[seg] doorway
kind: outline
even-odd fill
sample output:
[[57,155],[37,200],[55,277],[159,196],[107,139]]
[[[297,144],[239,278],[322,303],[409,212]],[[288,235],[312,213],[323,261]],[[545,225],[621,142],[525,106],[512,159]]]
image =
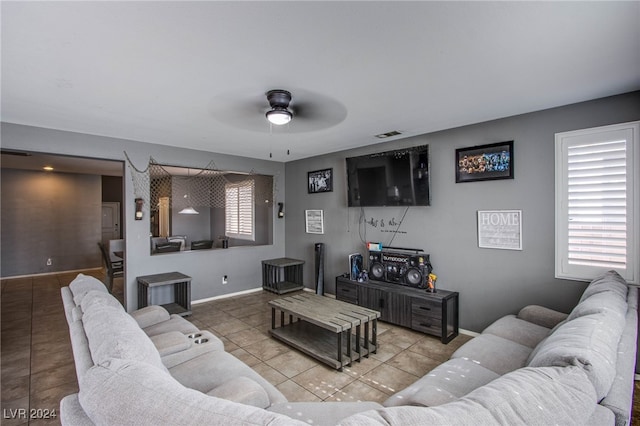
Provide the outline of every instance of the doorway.
[[[124,234],[122,208],[124,200],[124,161],[108,160],[43,153],[2,149],[1,154],[1,164],[3,189],[1,193],[3,231],[0,236],[0,246],[12,248],[5,251],[12,256],[2,256],[2,268],[3,278],[99,268],[102,264],[102,258],[97,243],[104,238],[101,230],[103,221],[101,208],[102,202],[116,202],[108,216],[118,240]],[[42,209],[14,209],[20,202],[28,206],[49,206],[47,214],[42,214]],[[105,195],[105,186],[111,190],[106,199],[99,194]],[[106,186],[100,181],[111,180],[110,184]],[[36,245],[25,242],[38,241]],[[43,171],[43,165],[49,166]]]
[[121,239],[122,237],[120,230],[120,202],[102,202],[102,243],[106,245],[109,240]]

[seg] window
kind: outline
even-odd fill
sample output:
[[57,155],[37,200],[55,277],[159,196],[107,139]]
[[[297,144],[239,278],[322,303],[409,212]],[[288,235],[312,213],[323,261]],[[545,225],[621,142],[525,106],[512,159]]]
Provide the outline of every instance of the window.
[[225,185],[226,200],[225,209],[225,235],[228,237],[254,241],[255,240],[254,217],[255,213],[254,206],[254,196],[255,184],[253,180],[234,183],[229,183]]
[[635,122],[555,134],[556,159],[556,277],[588,281],[603,270],[615,269],[630,283],[638,284],[638,241],[639,219],[637,194],[639,166],[637,158],[640,122]]

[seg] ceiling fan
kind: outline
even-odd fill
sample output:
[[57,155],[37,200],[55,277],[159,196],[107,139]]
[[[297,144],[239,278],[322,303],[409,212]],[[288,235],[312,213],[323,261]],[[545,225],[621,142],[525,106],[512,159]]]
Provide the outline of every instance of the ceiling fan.
[[291,93],[285,90],[279,89],[274,90],[267,91],[267,99],[271,107],[271,109],[264,114],[269,122],[275,125],[283,125],[289,123],[293,116],[292,112],[289,109],[289,104],[291,101]]
[[282,135],[315,131],[330,128],[342,122],[347,117],[347,110],[339,101],[324,95],[302,89],[287,90],[278,88],[265,91],[253,89],[238,90],[222,94],[212,99],[210,111],[215,118],[225,124],[241,129]]

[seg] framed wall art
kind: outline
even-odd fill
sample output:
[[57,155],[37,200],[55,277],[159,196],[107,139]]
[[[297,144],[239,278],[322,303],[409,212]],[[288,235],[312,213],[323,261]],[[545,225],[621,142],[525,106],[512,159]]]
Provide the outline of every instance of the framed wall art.
[[513,141],[507,141],[498,143],[456,149],[455,153],[456,157],[456,183],[490,180],[509,179],[514,179]]
[[478,237],[478,246],[482,248],[512,250],[522,250],[522,210],[493,210],[489,211],[477,211]]
[[326,169],[308,172],[308,193],[312,194],[313,193],[331,192],[333,189],[333,169],[331,168]]
[[324,223],[323,210],[305,210],[305,225],[306,233],[319,234],[324,234]]

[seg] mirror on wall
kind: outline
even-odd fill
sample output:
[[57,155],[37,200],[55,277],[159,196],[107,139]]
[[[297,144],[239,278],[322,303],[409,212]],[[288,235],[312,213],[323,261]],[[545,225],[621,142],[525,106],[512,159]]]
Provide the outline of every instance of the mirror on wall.
[[150,216],[151,254],[158,254],[207,249],[223,249],[241,246],[269,245],[273,243],[273,176],[250,173],[158,165],[154,165],[150,172]]

